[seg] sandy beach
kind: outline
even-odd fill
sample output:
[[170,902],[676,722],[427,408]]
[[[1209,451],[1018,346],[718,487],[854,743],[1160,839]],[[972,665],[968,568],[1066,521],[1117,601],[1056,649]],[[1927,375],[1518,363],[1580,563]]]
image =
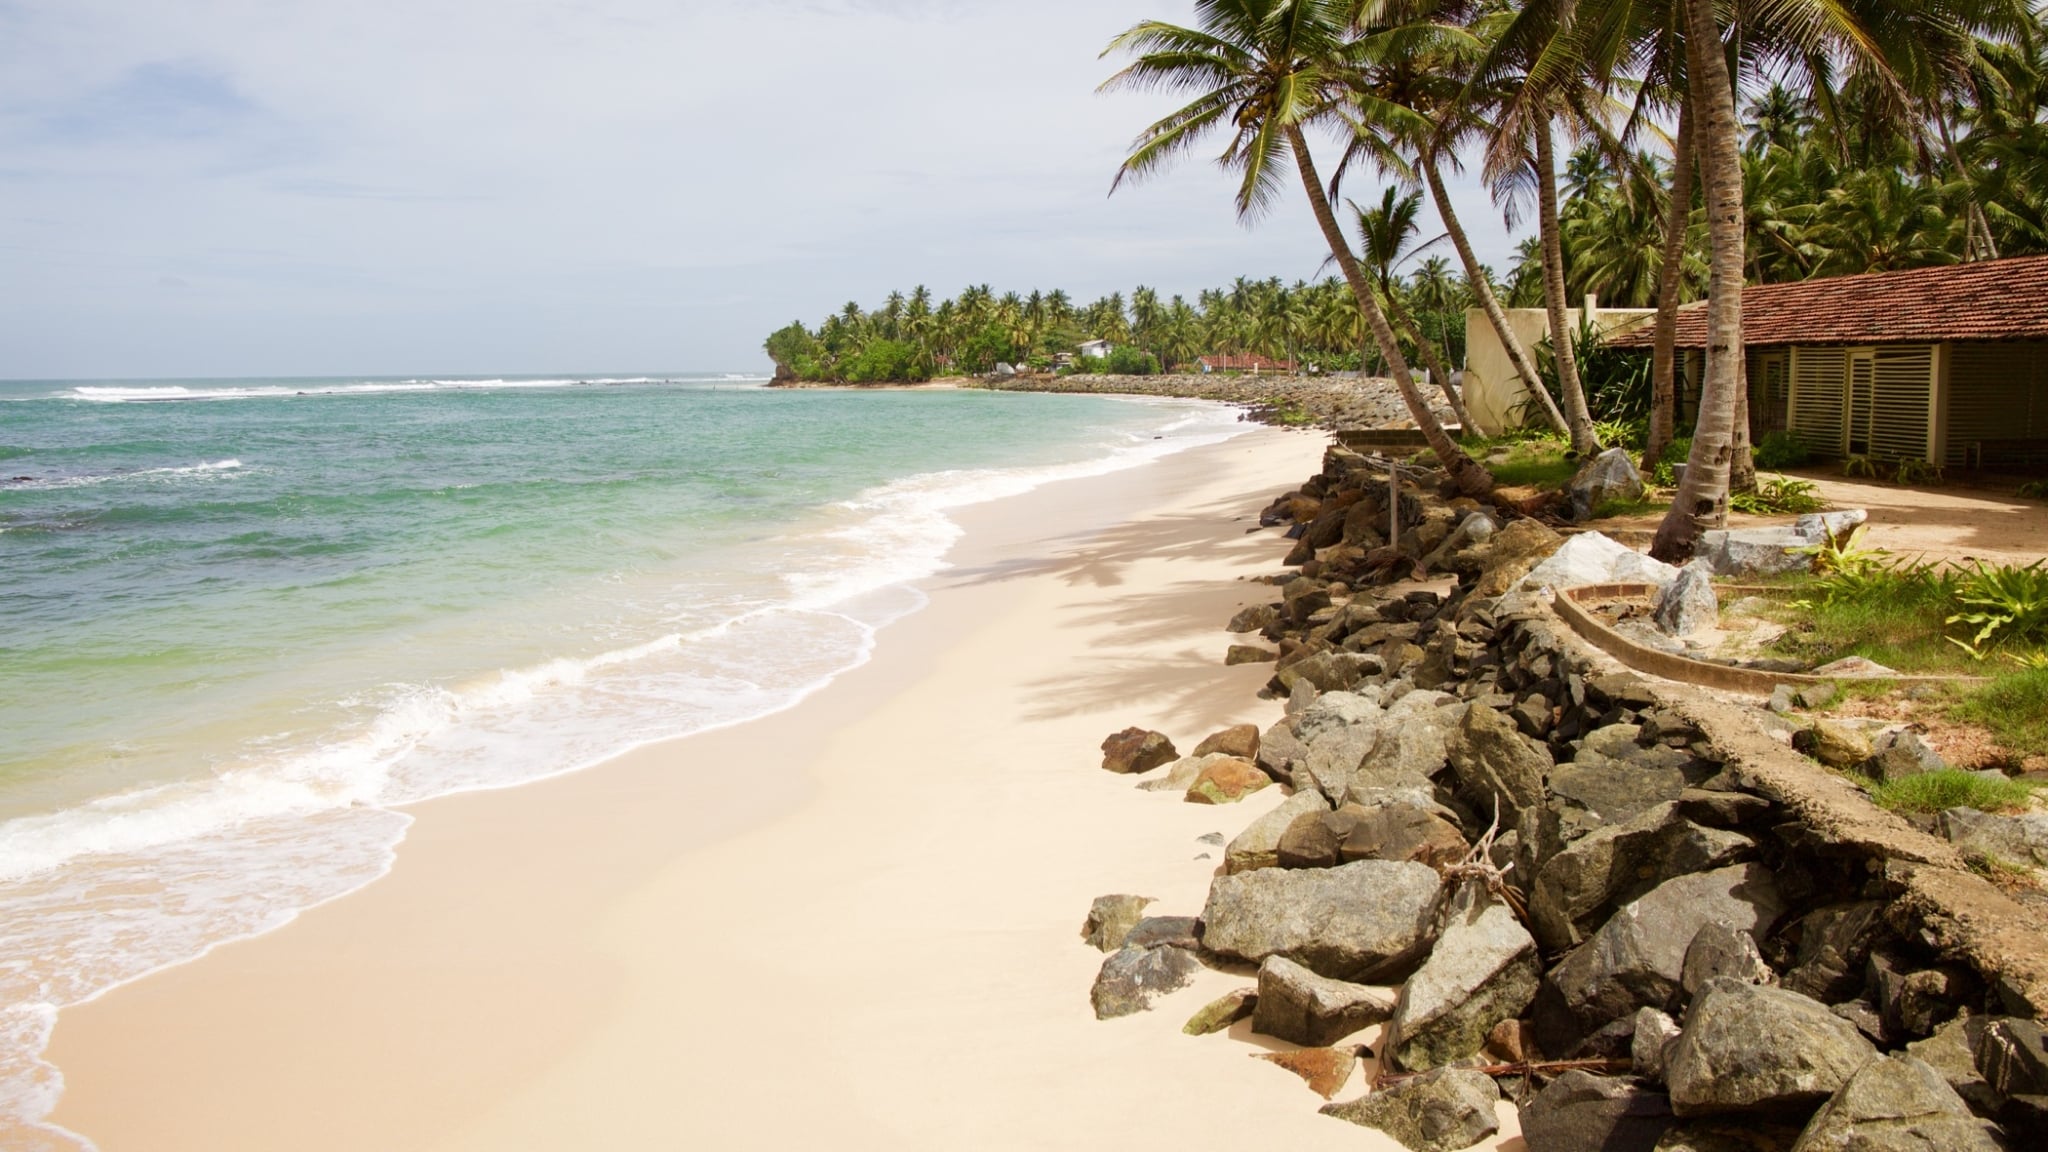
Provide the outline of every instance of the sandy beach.
[[1309,1149],[1398,1147],[1375,1133],[1316,1115],[1320,1100],[1287,1071],[1244,1065],[1269,1044],[1239,1024],[1227,1035],[1183,1037],[1186,1016],[1247,977],[1209,970],[1150,1014],[1098,1023],[1086,993],[1102,957],[1076,937],[1091,898],[1117,890],[1157,897],[1156,913],[1195,914],[1222,854],[1197,838],[1235,831],[1281,799],[1276,787],[1230,809],[1188,804],[1098,769],[1100,739],[1132,723],[1163,728],[1185,747],[1230,722],[1270,723],[1280,705],[1254,698],[1267,667],[1222,667],[1228,615],[1266,590],[1242,583],[1277,564],[1273,532],[1247,534],[1264,502],[1316,469],[1322,437],[1264,429],[1111,476],[1062,483],[957,514],[967,532],[923,611],[883,631],[873,659],[784,714],[643,750],[587,772],[530,787],[425,803],[389,877],[264,937],[242,941],[63,1013],[49,1054],[68,1084],[54,1120],[112,1152],[660,1147],[1046,1148],[1259,1145]]

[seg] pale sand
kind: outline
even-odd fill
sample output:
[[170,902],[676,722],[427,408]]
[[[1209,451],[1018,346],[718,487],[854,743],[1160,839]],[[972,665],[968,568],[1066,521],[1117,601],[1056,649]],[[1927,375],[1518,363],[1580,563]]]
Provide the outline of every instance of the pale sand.
[[520,789],[423,804],[391,877],[262,938],[238,943],[62,1014],[51,1052],[70,1085],[55,1118],[113,1152],[677,1148],[1398,1148],[1380,1135],[1315,1114],[1320,1101],[1292,1074],[1247,1058],[1273,1045],[1246,1032],[1192,1039],[1178,1030],[1194,1009],[1249,978],[1213,971],[1142,1016],[1096,1022],[1087,991],[1102,957],[1076,938],[1091,898],[1118,890],[1160,897],[1154,913],[1196,914],[1222,853],[1196,837],[1236,831],[1280,798],[1277,787],[1231,809],[1191,805],[1099,770],[1101,737],[1134,722],[1166,729],[1183,748],[1228,722],[1272,722],[1280,708],[1253,695],[1269,667],[1222,668],[1228,615],[1272,590],[1238,581],[1277,567],[1275,534],[1245,535],[1261,505],[1317,468],[1321,438],[1266,430],[1110,477],[1070,482],[960,514],[969,531],[927,609],[883,632],[875,659],[785,714],[644,750],[588,772]]

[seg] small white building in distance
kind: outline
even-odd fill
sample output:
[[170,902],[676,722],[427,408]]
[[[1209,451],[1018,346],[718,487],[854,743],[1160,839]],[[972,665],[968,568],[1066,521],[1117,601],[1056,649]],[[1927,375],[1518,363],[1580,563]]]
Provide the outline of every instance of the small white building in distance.
[[1079,355],[1083,358],[1089,358],[1102,359],[1107,357],[1114,348],[1110,341],[1097,339],[1084,342],[1078,346]]

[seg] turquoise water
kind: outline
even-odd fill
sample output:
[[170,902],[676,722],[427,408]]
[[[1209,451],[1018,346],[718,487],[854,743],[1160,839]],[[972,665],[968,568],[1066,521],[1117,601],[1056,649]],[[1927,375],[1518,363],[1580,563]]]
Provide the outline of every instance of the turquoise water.
[[24,1123],[45,1112],[58,1086],[36,1055],[56,1009],[364,884],[388,868],[411,802],[467,789],[503,787],[587,766],[638,744],[759,716],[786,706],[866,657],[878,628],[923,603],[913,582],[938,570],[957,533],[946,510],[1228,436],[1233,414],[1187,403],[981,392],[782,392],[730,377],[589,380],[347,380],[0,383],[0,1003],[0,1108]]

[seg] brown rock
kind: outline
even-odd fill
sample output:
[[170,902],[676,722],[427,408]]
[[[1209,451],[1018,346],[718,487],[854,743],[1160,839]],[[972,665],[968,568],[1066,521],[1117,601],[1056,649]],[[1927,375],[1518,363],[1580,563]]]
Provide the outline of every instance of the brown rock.
[[1355,1046],[1341,1047],[1309,1048],[1283,1052],[1253,1053],[1254,1057],[1271,1063],[1296,1074],[1306,1081],[1310,1089],[1326,1100],[1332,1099],[1344,1086],[1358,1062],[1359,1048]]
[[1235,666],[1249,664],[1269,663],[1277,661],[1278,654],[1272,650],[1252,645],[1230,645],[1227,651],[1225,659],[1226,666]]
[[[1360,808],[1353,824],[1338,850],[1340,861],[1344,863],[1365,859],[1410,860],[1440,868],[1464,858],[1470,847],[1458,827],[1432,812],[1408,804],[1386,804]],[[1347,810],[1359,807],[1347,804]]]
[[1185,800],[1190,803],[1217,805],[1235,803],[1255,792],[1272,785],[1272,779],[1250,761],[1232,757],[1215,761],[1204,768],[1186,791]]
[[1105,739],[1101,747],[1103,754],[1102,767],[1108,771],[1123,774],[1136,774],[1146,772],[1177,759],[1178,754],[1169,738],[1159,732],[1130,727]]
[[1248,987],[1235,990],[1205,1006],[1190,1018],[1183,1028],[1185,1034],[1199,1036],[1224,1031],[1233,1024],[1251,1016],[1256,1008],[1257,997],[1255,988]]
[[1216,732],[1200,742],[1190,755],[1198,757],[1213,754],[1223,754],[1250,761],[1257,761],[1260,743],[1260,732],[1257,726],[1252,724],[1242,724]]

